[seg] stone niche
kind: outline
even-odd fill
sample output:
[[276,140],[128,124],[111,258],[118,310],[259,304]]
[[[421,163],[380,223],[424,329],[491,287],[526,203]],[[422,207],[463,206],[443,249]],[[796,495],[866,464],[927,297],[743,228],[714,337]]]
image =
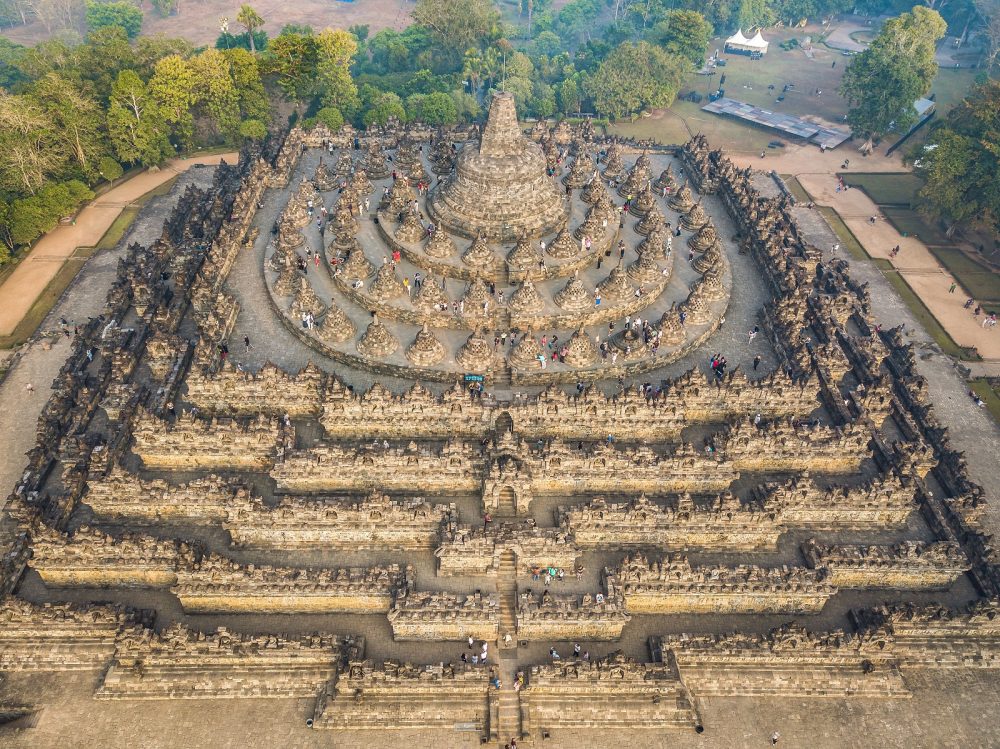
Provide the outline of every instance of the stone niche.
[[851,618],[858,629],[873,639],[891,638],[894,653],[905,667],[934,668],[1000,668],[1000,604],[996,599],[980,600],[961,609],[953,609],[941,606],[909,604],[851,611]]
[[137,587],[165,588],[176,584],[179,567],[195,567],[202,556],[202,548],[175,540],[161,540],[148,535],[128,534],[117,538],[84,526],[69,536],[39,524],[32,529],[33,553],[30,566],[37,571],[46,585],[57,587]]
[[197,567],[179,570],[176,583],[171,590],[179,599],[185,611],[191,613],[334,613],[383,614],[389,611],[397,590],[405,587],[412,571],[394,564],[385,567],[322,569],[284,568],[260,565],[241,565],[215,555],[206,557]]
[[222,627],[209,635],[175,623],[160,634],[148,629],[120,637],[116,645],[113,662],[95,696],[99,699],[147,700],[152,699],[291,698],[313,697],[334,676],[342,663],[364,655],[364,639],[359,637],[318,634],[291,637],[234,633]]
[[539,528],[531,518],[519,521],[498,522],[488,527],[451,524],[443,531],[440,544],[435,553],[438,563],[437,575],[497,576],[505,553],[513,554],[516,574],[529,575],[534,568],[552,567],[573,571],[580,552],[566,531],[556,528]]
[[116,465],[106,478],[89,481],[84,501],[97,516],[144,524],[167,522],[210,524],[221,522],[234,507],[249,501],[249,490],[231,480],[212,475],[177,485],[172,485],[161,479],[146,481]]
[[312,363],[293,376],[269,362],[256,375],[240,371],[227,361],[217,374],[209,375],[195,367],[186,379],[187,391],[184,399],[206,414],[238,417],[264,415],[281,417],[287,414],[292,417],[318,417],[321,411],[320,398],[325,377],[321,370]]
[[748,613],[815,613],[822,609],[828,599],[838,591],[829,581],[825,571],[794,567],[766,568],[753,565],[726,566],[714,565],[692,567],[684,555],[670,555],[655,562],[638,553],[624,559],[618,569],[605,569],[609,590],[613,584],[620,591],[628,611],[633,614]]
[[279,491],[308,492],[338,491],[404,490],[419,487],[423,490],[446,493],[473,493],[481,484],[482,459],[477,449],[470,444],[452,441],[440,448],[420,447],[413,441],[404,447],[383,448],[379,446],[346,447],[339,445],[322,445],[308,450],[294,451],[271,472]]
[[267,471],[273,466],[279,451],[287,440],[290,445],[294,438],[290,428],[280,426],[279,419],[260,416],[244,422],[221,418],[204,420],[187,413],[179,415],[172,425],[155,417],[149,412],[144,412],[137,418],[133,432],[134,442],[133,449],[147,468],[181,470],[204,469],[239,469],[253,471]]
[[609,503],[605,498],[597,498],[585,504],[558,508],[558,524],[571,534],[576,544],[583,549],[617,549],[633,547],[652,547],[680,549],[733,550],[745,551],[776,548],[778,538],[784,528],[778,523],[774,512],[763,511],[751,504],[744,505],[733,494],[718,495],[709,505],[696,505],[689,494],[677,496],[675,505],[663,505],[652,502],[644,495],[623,503]]
[[842,487],[820,488],[806,472],[783,483],[768,483],[753,490],[754,499],[768,511],[776,514],[782,524],[790,528],[805,528],[824,531],[874,529],[903,525],[918,506],[913,481],[900,479],[895,473],[888,473],[871,482],[855,488]]
[[624,600],[610,586],[607,593],[576,595],[557,595],[546,589],[540,594],[528,589],[519,592],[516,609],[517,638],[536,641],[573,640],[609,641],[620,639],[623,627],[633,618],[627,613]]
[[574,660],[531,666],[527,686],[521,691],[522,731],[533,736],[552,728],[608,728],[617,729],[679,727],[695,727],[696,715],[686,690],[673,666],[666,663],[638,663],[617,651],[604,658],[587,661]]
[[929,543],[906,541],[890,545],[852,545],[848,544],[822,545],[811,539],[801,546],[807,565],[815,569],[828,570],[830,584],[846,588],[880,588],[909,590],[924,589],[946,589],[971,566],[957,542],[939,542]]
[[114,653],[116,639],[121,633],[138,628],[139,613],[127,608],[107,605],[35,604],[9,597],[0,604],[0,671],[63,671],[104,669]]
[[422,666],[386,661],[377,667],[370,661],[353,660],[317,700],[313,718],[313,728],[342,730],[453,729],[459,724],[470,725],[484,735],[489,722],[488,698],[490,669],[480,666],[440,664]]
[[907,698],[911,696],[885,640],[873,641],[841,631],[812,633],[797,625],[787,624],[766,634],[692,635],[683,634],[651,639],[650,647],[654,654],[674,662],[684,683],[695,697],[784,697],[799,699],[812,697],[859,698]]
[[431,592],[407,590],[398,594],[388,615],[395,640],[435,641],[448,640],[457,641],[472,637],[478,640],[495,641],[498,634],[498,603],[495,595],[485,595],[479,592],[468,596],[442,592]]
[[224,520],[223,527],[230,533],[234,546],[285,549],[335,549],[340,550],[373,549],[409,550],[434,548],[438,541],[440,530],[456,516],[455,504],[430,504],[424,499],[395,500],[376,491],[361,501],[312,499],[297,497],[283,497],[275,508],[265,504],[261,498],[247,496],[234,505]]

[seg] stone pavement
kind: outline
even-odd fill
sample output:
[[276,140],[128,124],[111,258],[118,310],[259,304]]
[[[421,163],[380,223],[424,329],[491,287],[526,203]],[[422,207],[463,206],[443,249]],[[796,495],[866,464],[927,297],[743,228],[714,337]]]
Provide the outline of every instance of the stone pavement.
[[[852,189],[836,192],[836,180],[832,174],[804,173],[796,175],[803,187],[818,204],[833,207],[872,257],[887,260],[896,268],[942,326],[959,345],[968,347],[975,346],[984,359],[993,363],[992,374],[1000,374],[1000,328],[982,328],[983,314],[976,318],[963,305],[968,298],[959,284],[955,293],[949,293],[950,284],[958,282],[938,261],[918,237],[902,236],[893,225],[881,217],[878,206],[862,190]],[[890,252],[897,244],[901,249],[895,258],[890,257]],[[879,216],[874,225],[869,222],[870,216]]]
[[197,164],[216,164],[223,159],[232,164],[238,157],[237,152],[184,159],[173,159],[156,172],[147,171],[125,181],[98,197],[80,211],[73,224],[58,226],[41,238],[0,287],[0,336],[11,334],[42,292],[77,248],[96,245],[124,208],[137,199]]

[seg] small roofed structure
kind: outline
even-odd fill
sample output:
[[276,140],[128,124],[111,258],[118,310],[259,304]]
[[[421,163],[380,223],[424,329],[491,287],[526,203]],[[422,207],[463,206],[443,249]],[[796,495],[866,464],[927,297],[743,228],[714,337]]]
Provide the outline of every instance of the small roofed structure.
[[763,38],[759,29],[753,38],[748,38],[744,36],[741,28],[735,34],[726,40],[724,50],[729,53],[745,55],[758,59],[763,56],[767,52],[769,44]]

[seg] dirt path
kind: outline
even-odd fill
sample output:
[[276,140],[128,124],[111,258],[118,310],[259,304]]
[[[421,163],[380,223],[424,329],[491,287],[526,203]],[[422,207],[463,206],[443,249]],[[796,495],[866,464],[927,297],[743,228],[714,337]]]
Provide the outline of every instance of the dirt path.
[[147,171],[125,181],[97,198],[80,211],[73,225],[59,225],[41,238],[0,287],[0,336],[11,335],[27,312],[78,247],[96,245],[125,207],[142,196],[197,164],[217,164],[222,158],[233,164],[238,157],[235,152],[208,156],[171,160],[157,172]]
[[[889,261],[906,281],[952,338],[961,346],[975,346],[986,361],[1000,362],[1000,328],[982,328],[983,314],[976,318],[969,309],[962,307],[967,299],[957,281],[937,260],[922,241],[911,236],[903,237],[891,223],[882,218],[878,207],[862,190],[854,189],[836,192],[836,178],[832,174],[818,173],[798,173],[797,179],[818,204],[833,207],[871,256]],[[890,257],[890,251],[897,245],[901,248],[895,258]],[[954,282],[957,286],[954,292],[948,292]],[[874,224],[870,223],[871,216],[878,216]]]

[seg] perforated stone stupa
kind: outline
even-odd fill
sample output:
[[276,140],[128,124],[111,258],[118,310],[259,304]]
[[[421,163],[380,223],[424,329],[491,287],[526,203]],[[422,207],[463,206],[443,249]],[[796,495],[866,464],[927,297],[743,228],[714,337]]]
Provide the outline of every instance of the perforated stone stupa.
[[435,221],[452,233],[472,238],[480,236],[493,240],[515,241],[521,235],[540,236],[558,229],[567,219],[569,207],[554,178],[548,175],[545,155],[540,147],[525,138],[519,128],[513,96],[507,92],[494,96],[480,143],[466,145],[457,156],[455,172],[431,194],[428,206]]

